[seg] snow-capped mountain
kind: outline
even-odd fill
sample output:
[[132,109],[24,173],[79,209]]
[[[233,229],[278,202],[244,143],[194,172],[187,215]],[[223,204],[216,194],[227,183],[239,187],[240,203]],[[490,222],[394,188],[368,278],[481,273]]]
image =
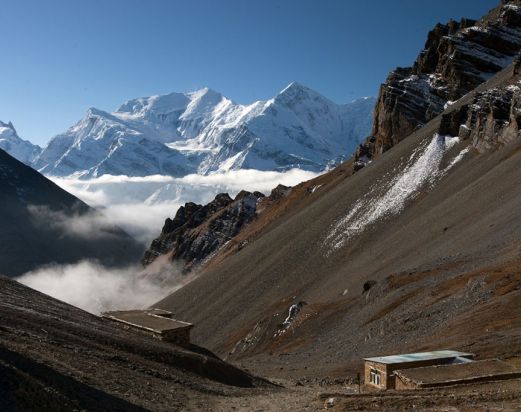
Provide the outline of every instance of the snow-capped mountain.
[[40,147],[20,138],[11,122],[7,123],[0,121],[0,149],[2,149],[18,160],[28,165],[32,163],[42,150]]
[[363,98],[346,105],[338,105],[316,92],[297,83],[292,83],[273,98],[248,105],[236,104],[219,93],[207,88],[188,93],[176,93],[129,100],[111,114],[91,107],[84,118],[64,133],[54,137],[32,164],[42,173],[58,176],[76,175],[96,177],[104,174],[138,176],[157,174],[179,176],[194,173],[207,174],[211,172],[242,169],[273,170],[286,170],[294,167],[315,171],[323,170],[329,165],[353,153],[356,147],[370,132],[375,98]]

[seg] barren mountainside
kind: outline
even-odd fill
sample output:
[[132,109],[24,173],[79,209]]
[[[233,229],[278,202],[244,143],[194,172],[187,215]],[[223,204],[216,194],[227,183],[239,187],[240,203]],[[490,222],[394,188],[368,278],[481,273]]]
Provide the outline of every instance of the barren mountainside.
[[[295,187],[277,186],[270,194],[242,191],[234,198],[223,192],[206,205],[188,202],[178,209],[146,251],[136,250],[119,228],[111,228],[93,244],[73,237],[83,233],[85,226],[48,225],[57,215],[67,222],[93,212],[84,204],[0,149],[0,255],[12,258],[0,272],[13,275],[71,250],[107,260],[141,259],[145,276],[160,267],[162,276],[181,269],[184,285],[149,307],[170,311],[177,320],[192,323],[190,345],[183,347],[147,336],[66,304],[0,275],[0,410],[238,410],[301,411],[519,410],[521,380],[509,374],[494,382],[486,365],[499,364],[513,372],[521,368],[521,0],[503,0],[479,21],[465,19],[435,26],[412,67],[393,70],[381,88],[375,107],[372,133],[351,159]],[[134,174],[206,172],[246,167],[286,168],[293,165],[318,171],[346,143],[345,135],[359,136],[363,128],[341,119],[361,117],[367,100],[350,107],[336,105],[306,87],[293,83],[272,99],[246,106],[235,104],[212,90],[133,99],[111,114],[92,109],[78,124],[54,139],[38,160],[45,171],[58,174],[83,173],[87,176],[136,170]],[[409,370],[419,381],[433,373],[437,387],[381,391],[359,385],[364,357],[451,349],[475,355],[475,362]],[[468,384],[457,385],[458,375],[470,371]]]
[[211,404],[211,397],[238,394],[245,389],[268,384],[217,358],[212,354],[199,347],[184,348],[115,326],[112,322],[100,318],[35,291],[14,281],[0,276],[0,409],[4,411],[18,410],[31,411],[51,410],[55,411],[88,410],[98,411],[195,410]]
[[137,262],[142,249],[138,243],[121,229],[103,221],[99,213],[78,199],[62,189],[33,169],[17,160],[0,149],[0,256],[0,275],[17,276],[41,266],[56,263],[74,263],[82,259],[95,259],[107,265],[122,265]]
[[[345,376],[359,369],[362,356],[450,348],[473,352],[480,357],[520,357],[521,308],[516,302],[520,300],[521,236],[521,176],[519,167],[521,143],[519,104],[521,77],[517,60],[485,82],[485,77],[476,89],[461,91],[463,97],[443,108],[427,122],[354,175],[349,162],[314,180],[295,187],[284,200],[263,211],[209,262],[196,279],[157,304],[195,323],[194,338],[222,355],[270,376],[322,376],[326,374]],[[512,2],[492,12],[482,23],[496,22],[495,31],[510,30],[519,9]],[[245,238],[249,241],[241,248],[235,246]]]

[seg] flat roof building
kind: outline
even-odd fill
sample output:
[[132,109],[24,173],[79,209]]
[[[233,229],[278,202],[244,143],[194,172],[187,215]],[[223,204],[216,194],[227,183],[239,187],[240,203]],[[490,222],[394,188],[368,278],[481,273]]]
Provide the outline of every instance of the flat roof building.
[[395,389],[412,389],[429,388],[441,386],[448,386],[462,384],[491,381],[521,378],[521,370],[508,363],[495,359],[489,359],[461,364],[439,365],[400,370],[395,370]]
[[123,327],[145,333],[158,339],[184,346],[190,345],[190,332],[194,325],[189,323],[173,319],[173,313],[159,309],[147,309],[145,310],[137,310],[115,311],[102,313],[102,317],[120,323]]
[[472,362],[474,355],[470,353],[461,352],[449,350],[441,350],[439,351],[425,352],[366,358],[364,359],[365,363],[364,374],[366,384],[381,389],[394,389],[396,380],[395,371],[437,365],[459,364],[463,363]]

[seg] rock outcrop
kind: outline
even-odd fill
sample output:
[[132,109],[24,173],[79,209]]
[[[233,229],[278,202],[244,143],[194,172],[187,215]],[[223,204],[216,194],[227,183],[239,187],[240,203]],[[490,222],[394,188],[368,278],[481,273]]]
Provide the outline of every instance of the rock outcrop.
[[242,190],[233,200],[227,193],[218,194],[214,200],[204,206],[190,202],[179,208],[174,218],[166,220],[160,236],[154,240],[142,259],[143,266],[149,265],[159,256],[168,254],[171,261],[179,261],[186,272],[209,257],[240,232],[243,227],[256,217],[258,200],[265,196],[259,192],[252,193]]
[[373,127],[371,135],[358,149],[355,155],[354,170],[360,169],[438,115],[449,105],[463,96],[510,64],[521,49],[521,0],[501,1],[500,5],[479,21],[464,18],[460,22],[452,21],[446,24],[439,24],[430,32],[424,49],[420,54],[412,67],[398,68],[390,73],[386,81],[381,87],[375,110]]
[[521,123],[521,85],[516,75],[511,84],[505,87],[495,88],[476,94],[471,103],[462,106],[455,110],[443,115],[439,130],[439,134],[458,136],[463,140],[471,139],[471,145],[480,152],[490,151],[521,137],[520,127]]

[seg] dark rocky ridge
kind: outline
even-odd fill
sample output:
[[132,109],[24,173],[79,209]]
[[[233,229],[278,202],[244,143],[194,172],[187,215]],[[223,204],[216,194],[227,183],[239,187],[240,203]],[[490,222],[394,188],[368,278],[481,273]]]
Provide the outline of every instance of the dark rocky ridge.
[[471,104],[466,104],[442,116],[439,133],[454,136],[458,136],[463,140],[471,140],[472,146],[480,152],[494,150],[501,146],[512,142],[520,137],[521,115],[521,89],[518,82],[504,87],[495,88],[475,94]]
[[160,255],[169,255],[169,260],[181,262],[184,270],[188,271],[205,260],[231,239],[239,233],[242,228],[253,220],[256,216],[258,200],[265,196],[259,192],[250,193],[242,190],[233,200],[227,193],[218,194],[214,200],[204,206],[190,202],[179,208],[173,220],[167,217],[160,236],[152,241],[150,248],[146,251],[142,261],[143,265],[149,265]]
[[0,149],[0,273],[9,276],[17,276],[43,265],[55,263],[74,263],[82,259],[95,259],[106,265],[115,266],[137,263],[143,248],[120,228],[110,225],[99,225],[88,234],[76,232],[71,228],[81,219],[91,219],[95,221],[99,216],[98,212],[65,191],[36,171],[9,155]]
[[452,21],[446,24],[439,24],[430,32],[424,49],[419,55],[412,67],[398,68],[389,75],[386,81],[381,87],[375,110],[373,127],[371,135],[359,148],[355,156],[354,171],[359,170],[371,160],[376,158],[441,113],[448,102],[457,100],[507,66],[514,58],[521,48],[521,2],[516,0],[502,2],[499,6],[479,21],[464,18],[460,22]]

